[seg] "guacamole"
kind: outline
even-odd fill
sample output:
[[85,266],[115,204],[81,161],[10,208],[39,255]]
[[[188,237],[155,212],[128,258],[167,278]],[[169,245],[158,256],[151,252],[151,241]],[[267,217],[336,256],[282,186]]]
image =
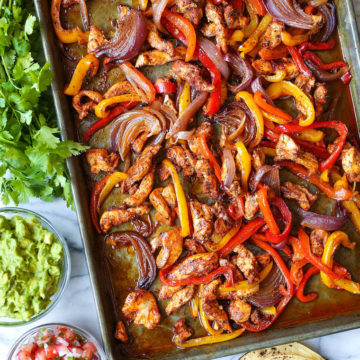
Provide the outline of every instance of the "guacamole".
[[4,316],[20,320],[28,320],[32,317],[48,307],[51,301],[50,298],[56,293],[61,276],[64,252],[61,244],[56,238],[53,233],[49,232],[38,220],[33,217],[22,218],[21,216],[15,216],[9,219],[0,215],[0,316]]

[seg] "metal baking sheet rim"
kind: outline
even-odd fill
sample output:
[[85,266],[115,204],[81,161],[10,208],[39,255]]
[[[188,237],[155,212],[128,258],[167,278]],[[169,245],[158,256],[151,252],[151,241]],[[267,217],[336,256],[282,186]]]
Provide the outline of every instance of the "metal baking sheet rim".
[[[188,358],[184,353],[171,354],[172,359],[191,359],[196,360],[211,359],[235,354],[262,348],[331,334],[360,327],[360,310],[351,313],[337,316],[331,319],[321,320],[298,326],[274,329],[268,332],[260,333],[258,338],[250,340],[247,344],[230,348],[228,343],[223,343],[222,348],[211,352],[212,345],[202,347],[202,353]],[[109,328],[110,321],[106,321],[106,308],[105,303],[107,295],[102,283],[100,276],[96,271],[96,256],[91,248],[96,240],[90,219],[88,199],[85,180],[79,158],[73,157],[67,162],[71,179],[72,188],[82,241],[84,246],[87,263],[105,349],[109,360],[125,359],[126,357],[115,353],[111,346],[112,342],[113,330]],[[41,28],[42,40],[46,59],[50,62],[52,69],[56,69],[52,86],[52,91],[59,125],[63,140],[71,140],[75,139],[71,115],[67,100],[63,92],[63,75],[62,66],[50,16],[49,0],[34,0],[35,5]],[[353,78],[350,87],[356,117],[358,132],[360,131],[360,104],[356,100],[360,98],[360,46],[352,0],[336,0],[339,23],[338,29],[344,58],[351,66]]]

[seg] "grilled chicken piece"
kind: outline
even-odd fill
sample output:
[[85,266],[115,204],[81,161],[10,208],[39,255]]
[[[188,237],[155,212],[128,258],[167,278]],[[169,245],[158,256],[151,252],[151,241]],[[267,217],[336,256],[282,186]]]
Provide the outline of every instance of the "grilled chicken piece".
[[247,26],[249,22],[249,18],[247,17],[241,16],[238,10],[232,5],[226,1],[222,2],[223,7],[223,11],[224,19],[226,24],[229,29],[234,29],[243,28]]
[[90,29],[87,47],[87,51],[88,53],[92,53],[103,43],[108,41],[101,30],[99,30],[97,26],[91,26]]
[[152,66],[163,65],[170,62],[177,60],[184,60],[186,52],[186,47],[177,47],[174,52],[173,57],[166,52],[158,50],[152,50],[146,51],[140,54],[137,59],[135,66],[136,68],[144,66]]
[[149,136],[149,132],[145,132],[147,131],[143,132],[134,140],[134,141],[131,145],[132,151],[138,154],[141,153],[147,141]]
[[193,335],[194,331],[186,325],[185,320],[185,318],[181,318],[174,324],[173,331],[174,335],[178,337],[178,340],[181,345],[182,343]]
[[310,96],[312,90],[315,85],[315,77],[313,76],[309,77],[301,73],[296,77],[295,81],[295,85],[299,87],[300,89],[304,91],[306,95]]
[[202,244],[200,243],[195,239],[191,237],[192,238],[186,238],[184,241],[184,247],[187,251],[188,256],[189,255],[192,255],[206,252],[206,250]]
[[316,88],[314,92],[314,99],[315,115],[316,119],[320,119],[323,113],[323,106],[326,102],[327,88],[325,84],[316,83]]
[[119,156],[115,153],[110,153],[109,155],[107,150],[102,148],[95,148],[87,150],[86,154],[86,158],[90,166],[91,173],[97,174],[101,171],[109,172],[114,170],[118,166]]
[[321,257],[323,253],[325,244],[330,234],[326,231],[321,229],[316,229],[311,232],[310,239],[311,250],[314,255]]
[[177,311],[184,305],[192,299],[195,294],[196,285],[187,285],[172,296],[166,307],[165,311],[168,316]]
[[245,196],[245,202],[244,207],[245,209],[244,216],[246,220],[250,220],[258,213],[259,209],[259,205],[257,199],[257,195],[256,193],[254,194],[247,193]]
[[174,164],[177,170],[178,171],[182,171],[183,175],[183,176],[188,177],[193,175],[195,171],[194,167],[191,161],[192,159],[190,158],[191,154],[190,151],[186,152],[182,146],[176,145],[167,149],[166,157]]
[[157,154],[161,147],[161,143],[157,145],[150,145],[146,147],[142,153],[137,159],[135,164],[129,168],[127,172],[128,176],[126,180],[123,182],[124,186],[123,190],[125,192],[135,183],[143,178],[150,170],[152,165],[152,161],[153,157]]
[[201,71],[199,67],[190,63],[188,63],[182,60],[176,60],[172,65],[172,71],[182,79],[186,81],[194,88],[200,91],[204,91],[211,92],[215,90],[215,86],[205,81],[201,75]]
[[244,322],[248,320],[249,320],[251,313],[252,308],[250,304],[247,303],[243,300],[237,299],[239,300],[232,300],[229,305],[228,309],[229,317],[239,325]]
[[195,131],[192,135],[188,140],[188,144],[191,151],[191,152],[195,154],[197,158],[202,159],[203,159],[202,151],[201,150],[202,146],[201,145],[201,141],[200,137],[205,135],[205,140],[208,141],[213,135],[213,129],[211,123],[207,121],[204,121],[197,127]]
[[217,300],[217,295],[216,295],[218,287],[219,287],[222,281],[218,278],[219,279],[214,280],[207,284],[200,287],[200,290],[198,295],[200,300],[201,299],[204,301],[212,301]]
[[136,92],[132,85],[127,81],[119,81],[121,82],[117,82],[114,84],[108,89],[104,95],[104,98],[108,98],[121,95],[124,94],[136,94]]
[[250,317],[251,322],[256,325],[261,323],[265,321],[263,320],[272,319],[270,318],[274,315],[268,315],[261,312],[257,309],[253,310]]
[[196,27],[198,26],[203,16],[203,10],[201,4],[201,0],[175,0],[176,9],[178,13],[184,14],[184,17],[188,20]]
[[281,187],[281,190],[284,198],[290,199],[294,199],[298,201],[300,206],[303,210],[309,210],[312,204],[317,200],[317,196],[316,194],[312,194],[308,189],[303,186],[286,181]]
[[259,286],[258,284],[254,286],[245,290],[234,291],[228,292],[222,292],[218,291],[217,295],[218,299],[225,300],[232,300],[243,299],[253,295],[259,291]]
[[173,184],[171,183],[169,184],[163,188],[162,193],[162,195],[165,200],[170,207],[171,209],[175,209],[177,202],[175,189]]
[[175,219],[176,215],[175,211],[173,211],[176,203],[176,196],[174,201],[174,194],[171,189],[171,185],[168,189],[169,184],[166,188],[158,188],[152,191],[150,195],[149,199],[151,203],[157,212],[155,215],[157,221],[162,222],[170,226],[172,225]]
[[240,244],[235,247],[233,251],[237,253],[236,262],[237,266],[248,281],[250,285],[255,282],[259,281],[258,264],[255,257],[252,252],[245,247],[245,246]]
[[216,200],[219,196],[219,184],[214,171],[210,164],[211,163],[207,160],[198,160],[196,163],[195,170],[198,178],[202,180],[203,189],[203,193],[208,196]]
[[342,167],[344,171],[349,182],[356,182],[360,181],[360,152],[353,146],[348,147],[347,145],[342,151],[341,155]]
[[217,201],[213,207],[213,211],[215,215],[216,219],[214,225],[214,229],[216,233],[221,235],[222,236],[226,234],[232,227],[234,222],[233,221],[228,214],[228,213],[225,207],[222,203],[218,202]]
[[207,205],[208,204],[203,204],[197,201],[190,201],[189,203],[194,230],[193,234],[193,238],[201,243],[206,242],[210,237],[213,231],[213,215],[212,211],[211,206]]
[[275,69],[272,62],[267,60],[259,59],[257,60],[252,61],[252,66],[256,71],[258,74],[263,75],[270,75],[274,73]]
[[208,274],[212,271],[216,269],[219,261],[217,253],[211,252],[213,253],[205,253],[197,254],[187,257],[179,264],[174,267],[168,274],[168,279],[173,280],[179,280],[193,276],[200,277]]
[[142,289],[138,289],[129,293],[122,308],[124,316],[133,320],[135,324],[140,325],[144,325],[148,329],[152,329],[156,327],[160,321],[160,317],[161,318],[155,298],[151,292]]
[[117,322],[114,337],[118,340],[119,340],[124,343],[127,343],[129,339],[128,338],[128,334],[127,336],[126,329],[124,324],[121,320]]
[[255,256],[256,260],[262,269],[272,261],[271,258],[270,254],[266,253],[258,255]]
[[286,71],[286,75],[285,79],[287,80],[291,80],[297,77],[299,74],[300,73],[298,68],[294,61],[290,58],[285,57],[285,58],[282,59],[282,65],[283,67]]
[[[223,15],[222,10],[219,6],[214,5],[213,0],[206,0],[205,11],[206,16],[208,21],[213,29],[214,30],[210,31],[215,33],[216,42],[223,52],[227,54],[227,35],[226,28]],[[203,27],[201,31],[203,32],[204,36],[208,36],[209,32],[207,28],[209,24],[208,24]]]
[[279,21],[272,21],[265,31],[264,37],[262,43],[263,46],[269,49],[272,49],[276,47],[281,44],[282,40],[281,37],[281,33],[284,31],[285,27],[284,23],[283,23]]
[[155,252],[158,247],[162,247],[156,259],[156,263],[158,268],[163,268],[174,264],[181,254],[183,249],[183,238],[181,235],[181,228],[177,227],[163,233],[161,233],[154,237],[150,242],[152,248],[152,252]]
[[265,164],[265,154],[261,148],[257,148],[253,150],[251,155],[252,157],[252,166],[256,172],[258,170]]
[[124,200],[124,204],[130,207],[133,207],[141,205],[148,197],[153,187],[154,183],[154,178],[155,168],[154,168],[146,175],[145,175],[135,193],[129,196]]
[[302,151],[292,138],[285,134],[281,134],[279,138],[278,142],[276,146],[276,154],[275,161],[282,160],[291,160],[301,165],[302,165],[308,169],[310,174],[315,173],[318,169],[318,162],[316,158],[313,154],[306,152]]
[[[178,111],[174,102],[171,97],[167,94],[165,94],[163,101],[163,108],[166,113],[176,119],[178,115]],[[163,82],[167,82],[171,80],[167,77],[161,77],[163,78],[158,78],[155,83],[155,85],[160,83]]]
[[149,205],[141,205],[135,207],[126,209],[125,207],[114,208],[110,210],[106,210],[101,216],[100,220],[100,224],[101,230],[106,234],[113,226],[117,226],[137,218],[150,212],[151,208]]
[[215,321],[219,327],[232,333],[232,329],[229,322],[227,313],[223,310],[222,306],[215,300],[216,301],[207,301],[199,300],[202,301],[202,305],[204,313],[208,319],[208,320],[213,321]]
[[152,22],[148,20],[147,23],[147,31],[148,29],[147,41],[151,47],[160,51],[165,52],[171,57],[175,55],[175,50],[173,44],[169,41],[162,39],[159,34],[158,30],[155,24]]
[[[99,93],[95,91],[87,90],[81,90],[78,94],[73,97],[72,104],[74,108],[78,113],[79,117],[79,119],[81,119],[85,118],[88,114],[90,110],[94,110],[95,106],[101,101],[103,100],[103,96]],[[88,98],[90,100],[85,102],[84,102],[84,98]]]
[[185,286],[169,286],[165,284],[164,283],[160,289],[158,297],[160,301],[161,300],[171,298],[172,296],[184,287]]

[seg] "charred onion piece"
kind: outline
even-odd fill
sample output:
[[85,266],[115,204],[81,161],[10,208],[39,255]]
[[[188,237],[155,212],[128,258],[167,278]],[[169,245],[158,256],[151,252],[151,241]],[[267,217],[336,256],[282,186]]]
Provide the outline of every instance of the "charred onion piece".
[[273,105],[274,105],[273,101],[272,100],[268,94],[266,92],[263,87],[262,83],[264,80],[265,79],[261,76],[257,76],[255,80],[252,81],[251,85],[251,89],[254,94],[257,92],[255,91],[260,91],[263,96],[268,104]]
[[308,67],[311,71],[317,80],[324,82],[329,82],[334,81],[341,78],[345,73],[349,71],[349,66],[345,66],[340,68],[337,72],[332,72],[326,71],[321,69],[312,62],[309,60],[305,60],[305,62]]
[[249,185],[251,191],[254,192],[256,191],[258,185],[261,181],[265,184],[269,186],[276,194],[278,196],[280,196],[280,184],[279,167],[276,165],[263,165],[263,166],[259,168],[255,175],[252,179]]
[[336,25],[336,8],[334,4],[332,3],[327,3],[327,4],[320,5],[319,10],[322,14],[324,18],[325,22],[324,26],[324,30],[319,41],[324,42],[328,41],[334,30]]
[[86,0],[79,0],[80,9],[80,13],[82,21],[85,30],[86,32],[89,28],[89,19],[87,7],[86,2]]
[[328,231],[332,231],[337,230],[345,225],[348,217],[349,216],[345,215],[338,217],[327,215],[323,215],[308,211],[302,210],[304,209],[299,208],[298,211],[303,218],[301,222],[301,225],[308,227],[312,229],[322,229]]
[[145,238],[138,233],[133,231],[125,231],[121,232],[115,232],[110,234],[105,237],[106,243],[110,245],[114,248],[118,248],[123,246],[127,246],[131,245],[135,252],[136,257],[138,264],[139,272],[139,276],[136,288],[147,289],[151,286],[156,277],[156,264],[155,259],[151,251],[150,245],[148,243]]
[[228,190],[234,179],[236,171],[235,161],[230,149],[226,148],[224,148],[223,155],[223,160],[225,163],[226,167],[226,171],[225,178],[223,181],[224,187]]
[[145,41],[147,36],[147,32],[146,19],[140,11],[124,6],[118,6],[119,14],[120,14],[116,31],[112,39],[101,44],[94,50],[95,55],[99,57],[104,55],[110,58],[112,62],[125,61],[129,60],[138,54],[141,47]]
[[137,232],[141,235],[146,238],[152,235],[154,229],[153,227],[152,220],[150,214],[147,215],[147,220],[143,219],[144,218],[139,218],[131,220],[131,223]]

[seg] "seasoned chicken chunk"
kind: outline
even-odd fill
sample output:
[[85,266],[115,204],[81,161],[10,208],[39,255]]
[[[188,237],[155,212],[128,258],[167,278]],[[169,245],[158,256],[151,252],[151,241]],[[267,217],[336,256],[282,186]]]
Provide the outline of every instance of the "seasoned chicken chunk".
[[294,84],[297,86],[302,90],[304,91],[306,95],[310,96],[312,90],[315,85],[315,77],[313,76],[309,77],[301,73],[296,77]]
[[[227,34],[223,16],[222,9],[214,4],[212,0],[206,0],[205,12],[207,19],[214,29],[216,41],[217,44],[221,49],[224,53],[227,53]],[[204,36],[207,36],[209,33],[206,27],[209,25],[205,25],[202,29]]]
[[237,253],[236,262],[237,267],[238,267],[250,284],[257,282],[259,279],[258,265],[255,257],[252,252],[245,247],[245,246],[240,244],[235,247],[233,251]]
[[231,300],[242,299],[246,298],[255,294],[259,291],[259,286],[258,284],[250,288],[235,291],[227,292],[222,292],[218,291],[217,295],[218,299],[225,300]]
[[206,250],[202,244],[200,243],[195,239],[191,237],[192,238],[186,238],[184,241],[184,247],[186,250],[188,255],[192,255],[206,252]]
[[167,299],[170,298],[181,289],[185,286],[169,286],[165,284],[164,283],[160,289],[159,294],[158,296],[159,300]]
[[219,196],[219,184],[214,171],[210,164],[211,163],[207,160],[198,160],[196,163],[195,170],[198,178],[202,180],[203,193],[213,199],[217,199]]
[[191,161],[191,156],[190,151],[186,152],[182,146],[176,145],[167,149],[166,157],[174,164],[177,170],[178,171],[182,171],[183,175],[183,176],[188,177],[193,175],[195,171],[194,167]]
[[[174,206],[170,207],[170,205],[167,201],[163,194],[165,188],[158,188],[154,190],[150,195],[149,199],[151,203],[157,212],[155,215],[156,218],[159,222],[163,222],[168,225],[171,226],[175,220],[176,214],[173,210]],[[169,201],[171,201],[171,205],[173,205],[173,199],[169,197]],[[168,189],[165,193],[167,194],[169,191]]]
[[153,187],[154,183],[154,178],[155,168],[153,168],[141,181],[139,186],[135,193],[129,196],[125,199],[123,203],[128,206],[133,207],[141,205],[148,197]]
[[132,85],[127,81],[119,81],[121,82],[117,82],[114,84],[108,89],[104,95],[104,98],[110,98],[116,96],[118,96],[124,94],[136,94],[136,92]]
[[201,72],[199,67],[190,63],[188,63],[182,60],[176,60],[172,65],[172,71],[182,79],[186,81],[194,88],[200,91],[204,91],[211,92],[215,90],[214,85],[210,84],[204,80],[202,76],[201,77]]
[[269,49],[272,49],[276,47],[281,44],[282,40],[281,37],[281,33],[284,31],[285,27],[284,23],[283,23],[279,21],[272,21],[265,31],[264,37],[262,43],[263,46]]
[[207,301],[199,300],[202,301],[202,305],[204,313],[208,319],[208,320],[213,321],[215,321],[219,327],[227,331],[232,332],[232,329],[230,325],[227,313],[223,310],[222,306],[216,301]]
[[135,66],[136,68],[144,66],[154,66],[163,65],[170,62],[177,60],[182,60],[185,58],[186,48],[182,47],[179,47],[175,49],[173,57],[166,52],[158,50],[152,50],[146,51],[140,54],[137,59]]
[[87,51],[88,53],[92,53],[103,43],[108,41],[105,37],[102,31],[97,28],[99,27],[93,26],[90,27],[88,42],[87,45]]
[[181,228],[177,227],[170,230],[166,232],[163,232],[154,237],[150,242],[152,248],[152,252],[155,252],[158,247],[162,247],[156,259],[156,263],[158,268],[163,268],[174,264],[181,254],[183,249],[183,238],[181,234]]
[[218,278],[219,279],[214,280],[207,284],[200,286],[200,290],[198,295],[199,297],[199,299],[201,299],[204,301],[213,301],[217,299],[217,290],[219,286],[220,286],[222,281]]
[[172,210],[173,209],[176,207],[177,202],[175,188],[173,184],[171,183],[169,184],[163,188],[162,193],[162,195],[165,200]]
[[168,316],[177,311],[184,305],[192,299],[195,293],[196,286],[194,285],[188,285],[181,289],[172,296],[166,307],[165,311]]
[[317,199],[317,195],[312,193],[307,189],[303,186],[286,181],[281,187],[281,191],[283,195],[284,198],[290,199],[294,199],[298,201],[300,206],[303,210],[309,210],[311,206]]
[[213,253],[203,253],[197,254],[187,257],[183,260],[171,270],[168,274],[168,279],[173,280],[179,280],[190,277],[200,277],[208,274],[212,271],[216,269],[219,261],[217,253],[211,252]]
[[265,154],[261,148],[257,148],[253,150],[251,154],[252,160],[252,166],[254,169],[256,171],[262,167],[265,163]]
[[149,329],[152,329],[156,327],[160,321],[161,317],[158,308],[155,298],[151,292],[142,289],[138,289],[129,293],[122,308],[124,316],[133,320],[135,324],[144,326]]
[[101,216],[100,220],[100,224],[101,230],[106,234],[113,226],[117,226],[137,218],[150,212],[151,208],[149,205],[141,205],[134,207],[125,209],[125,207],[114,208],[110,210],[106,210]]
[[204,121],[199,125],[195,131],[188,140],[188,144],[191,151],[191,152],[195,154],[197,158],[202,159],[203,159],[202,151],[201,150],[202,147],[201,142],[201,138],[199,137],[205,136],[205,140],[207,141],[212,138],[213,134],[213,129],[211,123],[207,121]]
[[147,31],[148,29],[147,41],[151,47],[160,51],[167,53],[170,57],[174,56],[175,50],[173,44],[169,41],[165,40],[160,37],[159,32],[155,24],[149,20],[147,20]]
[[321,257],[323,253],[325,244],[328,238],[329,234],[327,231],[320,229],[316,229],[311,232],[310,236],[310,240],[311,250],[313,254],[319,257]]
[[137,137],[131,145],[132,151],[138,154],[141,153],[149,137],[149,132],[144,131],[138,136]]
[[285,134],[281,134],[277,143],[276,148],[276,154],[275,161],[282,160],[291,160],[301,165],[302,165],[308,169],[310,174],[312,174],[316,172],[318,168],[318,162],[316,158],[313,154],[306,152],[302,151],[292,138]]
[[112,153],[108,154],[107,150],[102,148],[95,148],[87,150],[86,154],[86,158],[90,166],[91,173],[97,174],[101,171],[109,172],[114,170],[118,166],[119,157],[116,153]]
[[222,235],[220,236],[224,236],[232,227],[234,222],[228,214],[228,212],[224,205],[223,206],[221,202],[216,202],[214,206],[213,207],[213,211],[215,215],[216,219],[214,225],[214,229],[216,233]]
[[234,29],[243,28],[247,26],[249,22],[249,18],[247,17],[241,16],[239,12],[233,5],[226,1],[222,1],[223,9],[223,13],[224,19],[226,24],[229,29]]
[[257,199],[257,195],[256,193],[254,194],[247,193],[245,196],[245,200],[244,207],[245,209],[244,216],[246,220],[250,220],[258,213],[259,209],[259,205]]
[[299,75],[300,72],[297,66],[293,60],[294,59],[288,58],[287,57],[282,59],[282,65],[286,72],[286,76],[285,79],[287,80],[291,80],[295,78]]
[[176,9],[178,13],[184,14],[184,17],[188,20],[196,27],[198,26],[203,16],[203,10],[201,4],[201,0],[175,0]]
[[190,201],[189,204],[193,225],[194,230],[193,234],[193,238],[201,243],[205,243],[207,239],[209,239],[213,231],[213,215],[212,211],[211,206],[207,205],[208,204],[203,204],[197,201]]
[[124,186],[124,190],[125,192],[135,183],[143,178],[150,170],[152,166],[152,161],[153,157],[157,154],[161,147],[161,143],[157,145],[150,145],[146,147],[142,153],[137,159],[135,164],[129,168],[127,172],[128,176],[126,180],[123,182]]
[[[87,90],[81,90],[78,94],[73,97],[72,104],[74,108],[78,113],[79,115],[79,119],[81,119],[85,118],[88,114],[90,110],[94,110],[95,106],[101,101],[103,100],[103,96],[99,93],[95,91]],[[86,101],[83,100],[87,98],[90,100]]]
[[261,59],[257,59],[257,60],[252,61],[252,66],[256,71],[258,74],[263,75],[269,75],[273,74],[275,70],[272,62],[270,61],[265,60]]
[[316,119],[320,119],[323,113],[323,106],[326,102],[327,90],[327,88],[325,84],[317,83],[313,95],[314,99],[315,115]]
[[238,299],[236,300],[232,300],[229,305],[228,309],[229,317],[239,325],[244,322],[248,320],[249,320],[251,313],[252,308],[250,304],[247,303],[243,300]]
[[186,325],[185,320],[185,318],[181,318],[174,324],[173,331],[174,335],[177,336],[179,343],[182,344],[182,343],[193,335],[194,331]]
[[124,324],[121,320],[117,322],[114,337],[118,340],[119,340],[124,343],[127,343],[129,339],[128,338],[128,334],[127,336],[126,329]]
[[356,182],[360,181],[360,152],[353,146],[349,147],[347,147],[342,151],[341,155],[342,167],[344,171],[349,182]]

